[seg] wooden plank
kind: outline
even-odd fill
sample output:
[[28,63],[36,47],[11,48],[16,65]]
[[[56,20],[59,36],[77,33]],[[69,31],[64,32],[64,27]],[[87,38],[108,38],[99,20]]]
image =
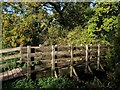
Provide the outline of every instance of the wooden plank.
[[22,47],[21,51],[22,50],[21,52],[24,53],[22,54],[27,53],[27,47]]
[[36,52],[52,52],[52,50],[51,46],[44,46],[40,45],[39,48],[35,49]]
[[48,52],[43,52],[45,53],[39,52],[35,52],[37,53],[30,53],[29,56],[32,57],[39,57],[45,55],[46,56],[51,54]]
[[68,53],[58,53],[56,54],[57,58],[70,58],[72,56]]
[[52,54],[51,66],[52,64],[51,69],[51,75],[54,76],[55,66],[55,48],[53,44],[52,46],[52,51],[51,56]]
[[100,64],[100,43],[98,46],[98,54],[97,58],[98,56],[97,61],[97,70],[99,70]]
[[88,64],[88,45],[86,45],[86,58],[85,62],[86,60],[85,68],[85,72],[87,72]]
[[69,54],[71,54],[71,58],[70,67],[70,77],[74,76],[73,75],[73,47],[74,46],[70,45],[70,49],[71,53]]
[[31,46],[31,49],[38,49],[40,47],[38,46]]
[[31,76],[31,54],[30,56],[31,52],[31,46],[27,46],[27,77],[30,78]]
[[66,51],[70,50],[69,47],[69,46],[58,45],[58,46],[57,50],[60,51]]
[[20,60],[21,62],[23,58],[22,53],[22,45],[20,45]]
[[97,49],[89,49],[88,52],[90,55],[93,55],[98,53]]
[[19,77],[18,72],[16,69],[14,69],[11,71],[13,74],[14,79],[15,78]]
[[15,47],[17,48],[12,48],[0,50],[0,54],[5,53],[16,51],[19,51],[20,49],[20,47]]
[[20,76],[24,76],[24,74],[22,68],[19,68],[20,72]]
[[40,62],[45,63],[51,63],[51,60],[40,60]]
[[0,81],[4,80],[3,79],[3,75],[4,77],[3,72],[1,72],[0,75]]
[[8,71],[4,72],[3,73],[3,80],[8,80],[9,79],[8,76]]
[[86,49],[84,45],[80,44],[82,45],[76,46],[75,47],[74,45],[73,50],[85,50]]
[[70,62],[71,61],[70,58],[59,58],[55,60],[58,62]]
[[73,68],[73,72],[75,75],[78,82],[80,82],[80,80],[75,70],[75,68]]
[[[16,54],[14,55],[7,56],[0,58],[0,61],[2,61],[10,59],[22,57],[21,56],[20,54]],[[28,55],[26,54],[22,54],[23,57],[24,55],[24,57]]]
[[40,60],[51,60],[52,58],[52,56],[50,55],[42,55],[44,56],[34,57],[35,59],[35,61]]
[[16,71],[19,77],[22,76],[23,76],[22,69],[23,68],[16,68]]
[[84,56],[86,55],[83,53],[78,52],[74,52],[73,57],[77,57]]
[[15,78],[19,76],[18,75],[15,69],[12,69],[11,71],[13,74],[14,79]]
[[[57,58],[56,54],[55,56],[55,70],[54,74],[55,72],[55,77],[58,78],[59,72],[60,71],[56,68],[58,65],[58,61],[56,60]],[[55,55],[58,51],[58,45],[55,45],[55,53],[56,51]]]
[[17,73],[18,75],[18,77],[24,76],[25,75],[21,72]]
[[[64,65],[68,65],[70,68],[69,64],[70,66],[70,62],[63,62],[65,63],[61,62],[57,62],[58,65],[56,66],[59,67]],[[70,72],[70,71],[69,70],[69,72]]]
[[8,71],[9,79],[9,80],[14,78],[13,75],[12,71]]

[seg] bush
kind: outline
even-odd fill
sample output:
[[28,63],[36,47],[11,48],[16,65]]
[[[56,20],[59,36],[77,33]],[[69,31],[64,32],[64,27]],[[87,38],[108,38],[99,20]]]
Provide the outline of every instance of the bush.
[[64,90],[69,89],[73,88],[73,89],[77,88],[77,84],[72,80],[59,77],[60,78],[49,77],[47,78],[39,79],[38,82],[39,80],[38,86],[40,86],[42,88],[49,88],[62,89],[66,89]]
[[39,89],[37,88],[46,89],[52,89],[50,88],[55,89],[61,89],[59,90],[63,89],[62,90],[72,89],[70,88],[75,89],[77,88],[77,83],[76,85],[75,81],[68,79],[59,77],[59,78],[52,77],[48,77],[46,78],[41,78],[37,80],[34,81],[30,79],[25,78],[21,80],[17,80],[13,82],[7,82],[3,83],[3,89],[6,88],[12,88],[10,89],[17,88],[23,88],[21,89],[26,88],[30,88]]

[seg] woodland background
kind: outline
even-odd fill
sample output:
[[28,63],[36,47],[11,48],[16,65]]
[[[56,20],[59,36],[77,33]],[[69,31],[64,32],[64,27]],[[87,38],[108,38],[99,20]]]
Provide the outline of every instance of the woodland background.
[[2,5],[2,48],[9,48],[16,47],[22,45],[24,46],[29,45],[37,45],[41,44],[48,45],[54,45],[56,44],[61,45],[74,44],[72,45],[87,44],[106,44],[112,46],[113,48],[109,50],[107,57],[107,67],[109,72],[108,74],[108,78],[110,83],[116,84],[120,83],[120,30],[120,2],[75,2],[24,2],[3,2]]

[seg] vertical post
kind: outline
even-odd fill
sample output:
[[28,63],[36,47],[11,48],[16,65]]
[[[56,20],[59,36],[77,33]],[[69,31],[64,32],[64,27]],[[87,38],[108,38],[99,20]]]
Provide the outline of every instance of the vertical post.
[[[59,72],[58,68],[57,69],[56,67],[58,67],[58,66],[57,60],[55,60],[55,72],[55,76],[57,79]],[[57,49],[57,45],[55,45],[55,53],[56,51],[55,55],[55,59],[56,59],[57,59],[57,55],[56,55],[58,50]]]
[[74,76],[73,75],[73,47],[74,46],[70,45],[71,57],[70,70],[70,77]]
[[88,63],[88,45],[86,45],[86,60],[85,69],[85,73],[87,73]]
[[100,44],[98,44],[98,52],[97,63],[97,70],[99,70],[100,62]]
[[52,46],[52,51],[51,56],[52,54],[51,66],[52,64],[51,69],[51,75],[54,76],[55,66],[55,48],[53,44]]
[[20,63],[22,63],[22,58],[23,60],[22,53],[22,45],[20,45]]
[[27,46],[27,77],[30,78],[31,76],[31,66],[30,68],[31,64],[30,62],[31,60],[30,54],[31,52],[31,46]]

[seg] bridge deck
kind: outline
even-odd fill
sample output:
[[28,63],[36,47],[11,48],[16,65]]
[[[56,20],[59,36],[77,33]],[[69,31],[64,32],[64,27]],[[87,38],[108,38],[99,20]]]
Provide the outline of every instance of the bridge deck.
[[4,81],[8,80],[19,77],[24,76],[24,74],[22,72],[22,68],[15,68],[17,69],[12,69],[12,70],[0,73],[0,81]]

